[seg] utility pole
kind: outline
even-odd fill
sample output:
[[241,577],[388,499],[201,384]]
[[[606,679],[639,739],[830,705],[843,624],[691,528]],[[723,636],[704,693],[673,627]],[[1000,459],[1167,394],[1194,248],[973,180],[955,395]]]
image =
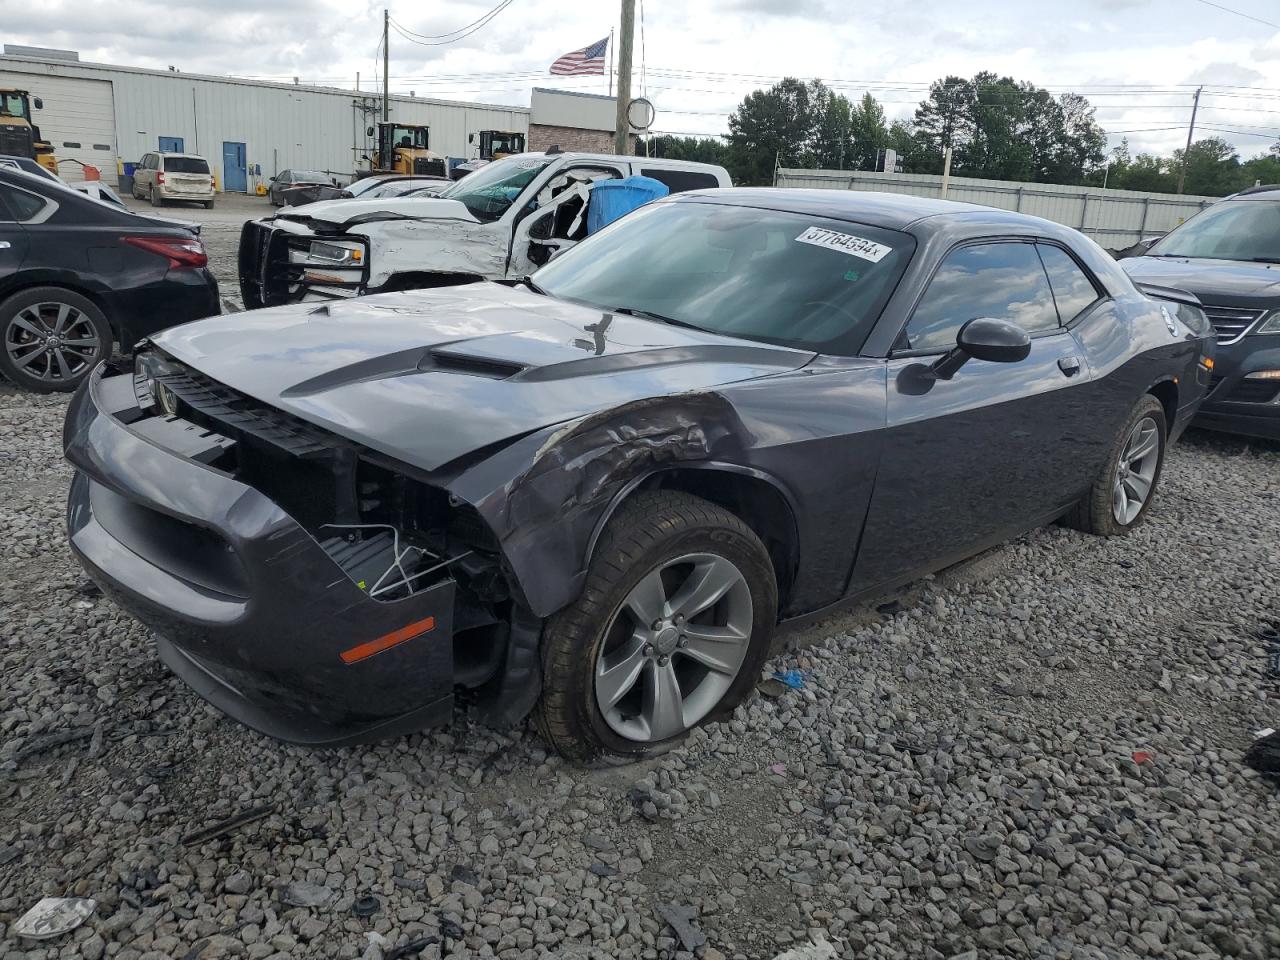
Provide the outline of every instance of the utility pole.
[[631,82],[635,0],[622,0],[619,46],[615,134],[615,155],[626,155],[630,153],[629,144],[629,120],[628,116],[631,97]]
[[1188,131],[1186,145],[1181,163],[1177,188],[1177,194],[1183,194],[1185,179],[1189,151],[1192,144],[1198,104],[1203,88],[1199,86],[1194,94],[1193,104]]
[[383,48],[384,53],[383,76],[382,117],[383,122],[389,121],[389,11],[384,8],[384,25]]

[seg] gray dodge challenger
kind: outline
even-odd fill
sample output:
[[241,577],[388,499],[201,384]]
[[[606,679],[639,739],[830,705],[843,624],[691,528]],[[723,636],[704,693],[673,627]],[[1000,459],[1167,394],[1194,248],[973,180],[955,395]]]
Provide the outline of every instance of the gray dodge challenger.
[[695,725],[726,715],[758,682],[776,627],[864,599],[1056,518],[1099,535],[1124,534],[1142,521],[1155,496],[1165,451],[1196,411],[1212,369],[1213,331],[1191,294],[1136,286],[1097,245],[1071,229],[1010,212],[890,194],[745,189],[686,193],[637,210],[556,259],[519,287],[484,283],[331,302],[321,300],[209,319],[168,330],[140,345],[133,370],[105,364],[80,388],[67,414],[63,447],[76,470],[67,507],[70,544],[87,571],[118,603],[152,628],[163,660],[202,695],[249,726],[287,740],[318,745],[366,742],[449,720],[458,701],[487,723],[516,723],[531,713],[553,747],[578,760],[639,758],[668,748]]

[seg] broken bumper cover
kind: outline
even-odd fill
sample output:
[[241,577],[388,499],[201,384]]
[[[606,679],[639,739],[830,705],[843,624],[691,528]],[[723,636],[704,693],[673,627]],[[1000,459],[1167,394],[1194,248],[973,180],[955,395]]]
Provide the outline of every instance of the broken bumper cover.
[[[398,601],[381,603],[357,587],[306,531],[266,496],[227,475],[181,455],[182,435],[190,436],[190,426],[170,418],[171,437],[152,428],[143,438],[114,414],[128,408],[129,377],[104,378],[101,366],[73,397],[64,432],[64,448],[76,471],[69,498],[67,520],[71,548],[88,573],[114,601],[154,630],[163,661],[206,699],[246,725],[280,739],[317,746],[368,742],[449,721],[452,713],[452,636],[453,582],[448,580]],[[369,655],[383,637],[385,649]]]

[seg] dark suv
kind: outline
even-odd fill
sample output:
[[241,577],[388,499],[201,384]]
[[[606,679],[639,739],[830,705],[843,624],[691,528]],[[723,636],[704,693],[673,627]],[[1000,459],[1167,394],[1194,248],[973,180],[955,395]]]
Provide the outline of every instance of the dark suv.
[[1198,296],[1217,333],[1218,344],[1211,390],[1195,422],[1197,426],[1280,440],[1280,185],[1255,186],[1217,202],[1155,243],[1143,256],[1122,261],[1122,266],[1134,280],[1189,290]]

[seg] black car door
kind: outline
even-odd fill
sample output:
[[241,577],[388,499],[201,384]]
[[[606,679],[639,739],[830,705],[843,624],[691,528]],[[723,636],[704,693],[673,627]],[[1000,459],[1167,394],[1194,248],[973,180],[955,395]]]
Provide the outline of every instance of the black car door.
[[[858,592],[935,569],[1048,519],[1079,496],[1088,479],[1074,447],[1087,429],[1087,392],[1078,388],[1089,381],[1090,372],[1079,345],[1060,319],[1049,282],[1034,242],[1011,240],[989,240],[959,246],[945,256],[915,307],[887,364],[887,415],[882,458],[849,591]],[[1015,321],[1032,336],[1030,356],[1015,364],[970,360],[949,382],[919,376],[925,366],[954,345],[960,325],[979,316]]]
[[25,230],[18,221],[19,215],[15,212],[17,205],[14,201],[16,192],[8,184],[0,184],[0,299],[3,299],[3,292],[15,275],[20,271],[29,249],[29,239]]

